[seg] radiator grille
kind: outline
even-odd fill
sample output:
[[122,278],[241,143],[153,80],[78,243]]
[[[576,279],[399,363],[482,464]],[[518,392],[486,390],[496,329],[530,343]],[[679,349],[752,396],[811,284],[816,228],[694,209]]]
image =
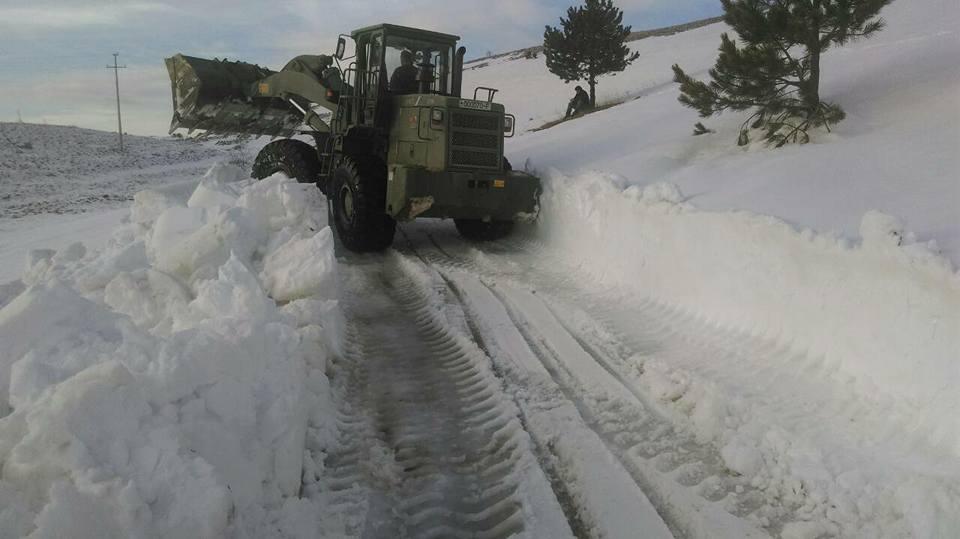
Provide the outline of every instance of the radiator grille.
[[495,115],[485,114],[485,115],[457,112],[452,115],[451,121],[454,128],[462,128],[492,131],[497,131],[499,127],[499,118]]
[[489,168],[496,168],[499,164],[499,159],[498,154],[494,153],[457,149],[452,150],[452,160],[454,165],[465,166]]
[[501,156],[502,134],[499,114],[494,113],[457,111],[451,114],[450,127],[450,166],[457,168],[499,169]]
[[455,146],[466,146],[491,149],[497,149],[499,141],[497,136],[492,134],[487,134],[467,132],[459,132],[455,131],[452,136],[452,144]]

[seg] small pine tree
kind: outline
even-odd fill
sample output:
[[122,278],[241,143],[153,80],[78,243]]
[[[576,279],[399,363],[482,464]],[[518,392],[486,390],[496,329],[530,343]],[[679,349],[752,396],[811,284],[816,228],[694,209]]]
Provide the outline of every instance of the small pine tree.
[[596,82],[601,76],[622,71],[638,57],[639,53],[631,53],[625,42],[631,31],[631,27],[622,25],[623,12],[612,4],[612,0],[585,0],[585,4],[568,8],[566,20],[561,16],[561,28],[546,26],[543,47],[547,68],[565,82],[585,81],[589,84],[591,107],[596,105]]
[[738,33],[740,45],[723,33],[718,59],[709,73],[712,80],[709,84],[691,78],[677,65],[673,66],[674,80],[680,84],[679,102],[698,111],[703,118],[726,110],[756,110],[741,124],[738,145],[749,143],[749,129],[764,129],[765,140],[779,147],[789,142],[809,142],[808,128],[827,127],[842,120],[846,116],[839,105],[822,101],[820,97],[821,55],[831,47],[844,45],[851,40],[868,37],[883,28],[884,23],[876,14],[893,0],[721,0],[724,11],[724,21]]

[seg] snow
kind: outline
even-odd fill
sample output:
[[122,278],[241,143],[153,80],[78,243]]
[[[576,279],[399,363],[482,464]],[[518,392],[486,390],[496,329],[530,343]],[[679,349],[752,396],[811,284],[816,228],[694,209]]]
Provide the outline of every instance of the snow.
[[[960,497],[947,480],[921,475],[911,479],[906,469],[924,469],[938,459],[945,459],[943,473],[951,477],[956,469],[960,436],[955,411],[960,404],[957,353],[960,348],[960,282],[949,263],[927,249],[900,236],[898,219],[876,212],[866,214],[862,227],[864,239],[858,246],[835,236],[799,231],[777,219],[740,212],[706,212],[685,203],[668,202],[647,192],[663,188],[618,187],[616,180],[597,173],[569,177],[554,172],[544,199],[544,221],[539,241],[596,284],[616,290],[621,296],[649,298],[701,322],[705,331],[736,332],[746,341],[760,338],[788,351],[777,353],[802,357],[812,372],[821,373],[820,385],[807,387],[795,397],[811,405],[810,414],[820,406],[812,403],[850,400],[859,411],[849,419],[865,426],[864,441],[898,427],[899,442],[910,445],[914,454],[894,458],[875,481],[925,486],[904,492],[934,492],[943,502],[913,501],[909,495],[894,509],[909,514],[908,506],[922,503],[930,515],[911,516],[910,535],[930,525],[952,530],[960,525],[952,515]],[[839,475],[865,465],[841,452],[832,456],[826,472],[821,462],[838,431],[823,430],[806,446],[797,432],[782,434],[785,444],[771,437],[781,420],[779,410],[768,416],[762,400],[752,404],[749,377],[721,386],[684,357],[654,359],[645,362],[643,379],[648,391],[690,415],[689,423],[704,438],[718,441],[728,467],[744,475],[777,483],[761,463],[788,462],[799,476],[809,475],[798,470],[822,470],[821,478]],[[897,425],[879,426],[867,410],[883,410]],[[776,382],[784,395],[793,394],[789,378]],[[832,486],[834,499],[858,495]],[[859,431],[853,423],[838,428]],[[814,473],[807,484],[818,484]]]
[[[76,215],[35,215],[17,219],[0,219],[0,282],[6,283],[18,279],[23,271],[30,252],[39,248],[60,249],[80,241],[90,248],[99,248],[105,245],[113,229],[119,225],[129,212],[129,208]],[[5,303],[0,297],[0,305]]]
[[[830,133],[817,133],[812,144],[773,149],[758,143],[738,149],[735,134],[744,115],[732,113],[703,121],[717,134],[690,137],[696,114],[677,103],[669,66],[675,62],[701,77],[713,61],[723,24],[631,44],[642,58],[624,73],[601,80],[599,101],[628,97],[624,104],[540,131],[522,133],[507,146],[513,164],[538,172],[546,182],[539,224],[529,235],[542,254],[590,287],[614,291],[610,301],[659,304],[666,317],[695,320],[704,332],[728,335],[723,341],[766,342],[772,358],[744,357],[740,352],[695,348],[643,358],[640,386],[702,438],[716,444],[726,465],[780,500],[798,496],[803,521],[788,522],[780,532],[783,537],[816,537],[833,535],[943,537],[955,535],[960,495],[956,489],[960,443],[957,353],[960,348],[960,150],[960,71],[955,60],[960,50],[960,9],[955,2],[925,0],[921,3],[894,3],[883,12],[889,27],[874,38],[831,51],[825,58],[824,97],[845,107],[849,117]],[[523,130],[560,117],[571,90],[547,72],[541,59],[504,58],[467,72],[465,86],[494,85]],[[701,354],[730,354],[712,362]]]
[[[555,173],[545,198],[544,240],[600,282],[660,300],[727,327],[782,340],[836,365],[839,374],[852,376],[854,387],[867,394],[877,391],[926,410],[931,425],[951,424],[948,413],[960,404],[955,393],[938,389],[960,383],[954,364],[960,344],[960,281],[947,262],[919,244],[900,245],[897,220],[875,212],[867,214],[862,225],[866,239],[858,246],[832,236],[797,230],[776,219],[739,212],[704,212],[684,203],[674,204],[648,194],[659,186],[618,188],[614,179],[598,174],[568,177]],[[952,433],[953,444],[960,444],[960,432],[944,425]],[[568,223],[585,223],[589,226],[570,227]],[[898,328],[887,332],[877,328]]]
[[320,232],[305,238],[294,237],[278,248],[265,259],[263,274],[263,282],[271,297],[279,301],[287,301],[301,297],[330,294],[336,290],[333,280],[336,261],[333,255],[333,235],[330,228],[325,228]]
[[[848,117],[829,133],[815,132],[812,144],[773,149],[756,142],[745,150],[736,146],[737,131],[747,114],[734,112],[701,120],[694,111],[677,103],[678,89],[669,66],[675,63],[702,80],[715,61],[720,33],[731,30],[721,23],[665,37],[652,37],[628,44],[641,57],[625,71],[598,81],[598,104],[626,99],[626,103],[538,132],[523,132],[561,117],[574,90],[546,70],[542,54],[536,59],[503,57],[465,72],[464,89],[482,85],[500,88],[497,99],[516,115],[519,135],[508,141],[507,152],[515,168],[529,167],[544,173],[553,168],[570,175],[596,170],[620,175],[627,184],[642,186],[660,182],[675,184],[698,208],[717,211],[740,210],[777,217],[796,227],[836,233],[856,241],[862,216],[872,209],[899,217],[920,242],[936,240],[938,250],[956,266],[960,265],[960,125],[960,68],[955,60],[960,51],[960,8],[953,0],[924,0],[893,3],[881,12],[888,26],[874,37],[831,50],[823,58],[822,97],[843,106]],[[702,121],[717,133],[691,137],[693,123]]]
[[[669,482],[648,468],[639,472],[650,488],[647,494],[638,490],[628,471],[606,451],[602,439],[583,425],[583,412],[571,403],[562,406],[554,403],[562,389],[551,379],[548,369],[568,373],[578,382],[603,395],[598,399],[616,406],[637,401],[636,397],[623,386],[610,379],[612,375],[588,356],[534,292],[502,283],[492,288],[468,273],[454,272],[449,275],[459,291],[467,309],[476,319],[491,356],[506,372],[510,381],[524,387],[515,398],[521,403],[531,435],[550,444],[552,453],[562,462],[565,479],[582,496],[580,501],[595,518],[584,523],[598,536],[625,537],[636,534],[639,527],[649,537],[672,536],[647,497],[653,493],[669,501],[661,501],[660,508],[668,506],[672,523],[688,537],[762,537],[763,533],[749,524],[730,517],[717,507],[680,490],[669,487]],[[539,341],[553,359],[542,363],[522,333],[530,331],[531,327],[542,333]]]
[[0,218],[15,218],[43,213],[80,213],[90,210],[123,207],[138,190],[192,178],[220,158],[243,159],[243,145],[232,148],[207,142],[126,135],[124,139],[124,153],[119,153],[117,134],[73,127],[0,122]]
[[[518,398],[540,403],[551,395],[528,376],[513,374],[529,355],[523,347],[544,351],[536,355],[568,389],[568,396],[600,434],[609,433],[608,448],[621,444],[627,470],[638,473],[645,492],[668,522],[689,537],[718,537],[723,515],[697,509],[704,499],[758,526],[776,537],[826,530],[833,536],[874,537],[950,537],[960,525],[956,518],[960,472],[955,443],[936,429],[952,430],[956,423],[948,414],[893,402],[882,394],[855,392],[853,380],[822,358],[771,337],[745,333],[638,293],[641,288],[595,278],[569,263],[569,251],[555,249],[537,233],[491,249],[477,250],[437,224],[410,234],[419,254],[453,280],[478,327],[493,362],[503,364],[505,385],[520,386]],[[478,277],[497,299],[466,283]],[[563,437],[579,437],[571,426],[563,425]],[[498,315],[497,300],[511,312]],[[524,339],[510,339],[518,327]],[[548,421],[539,427],[550,433]]]
[[[331,409],[324,380],[326,358],[338,348],[343,325],[330,289],[336,286],[323,202],[316,188],[278,175],[255,184],[234,166],[216,165],[186,197],[182,188],[139,194],[129,214],[102,249],[89,250],[77,242],[57,250],[33,251],[21,279],[24,290],[0,310],[0,340],[5,344],[0,366],[0,458],[4,463],[0,500],[0,536],[145,537],[153,536],[210,537],[229,535],[265,536],[279,517],[293,510],[284,503],[299,493],[306,433],[313,417]],[[268,294],[275,289],[283,296],[283,308]],[[266,287],[258,274],[262,270],[274,282]]]
[[[784,537],[951,537],[960,529],[960,392],[960,272],[960,66],[960,6],[952,0],[895,2],[883,11],[889,26],[874,38],[832,50],[824,58],[823,96],[846,108],[848,119],[806,145],[773,149],[756,142],[741,149],[734,144],[742,113],[703,120],[716,134],[692,137],[696,113],[677,104],[672,63],[701,78],[713,62],[723,24],[630,43],[641,58],[624,73],[600,80],[599,100],[625,103],[540,131],[531,130],[563,114],[571,89],[546,71],[543,60],[505,57],[468,65],[465,86],[491,85],[518,120],[519,135],[507,145],[514,166],[538,172],[545,184],[538,224],[490,248],[446,244],[434,228],[418,243],[413,225],[400,254],[337,260],[321,194],[280,175],[253,183],[242,168],[218,161],[246,159],[193,142],[130,138],[128,159],[110,153],[110,134],[49,126],[0,125],[17,144],[0,148],[0,537],[248,537],[341,535],[350,522],[321,490],[331,447],[344,427],[327,368],[343,356],[349,324],[340,309],[341,279],[354,279],[363,265],[394,264],[436,301],[416,317],[454,341],[473,365],[491,365],[523,428],[538,456],[518,474],[529,531],[540,524],[565,533],[549,482],[561,482],[588,533],[613,537],[633,535],[640,520],[650,536],[738,537],[771,533]],[[358,460],[374,484],[389,492],[403,473],[393,449],[377,438]],[[423,269],[406,249],[433,248],[469,259],[452,270]],[[375,305],[393,292],[387,280],[367,298]],[[456,305],[438,298],[454,289]]]

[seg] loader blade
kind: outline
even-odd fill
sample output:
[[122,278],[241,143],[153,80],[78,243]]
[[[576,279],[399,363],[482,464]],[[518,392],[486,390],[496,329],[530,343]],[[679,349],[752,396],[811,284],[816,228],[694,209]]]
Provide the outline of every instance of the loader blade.
[[275,72],[253,64],[220,60],[209,60],[178,54],[165,60],[171,83],[174,111],[170,132],[180,128],[220,133],[239,133],[256,135],[287,136],[294,134],[303,122],[303,115],[288,103],[278,98],[256,98],[256,83]]

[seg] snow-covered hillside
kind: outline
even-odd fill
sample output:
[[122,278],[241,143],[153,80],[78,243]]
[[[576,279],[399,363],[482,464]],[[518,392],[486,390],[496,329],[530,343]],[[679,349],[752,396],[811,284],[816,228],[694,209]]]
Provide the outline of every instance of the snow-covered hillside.
[[116,134],[76,127],[19,123],[0,123],[0,261],[0,283],[18,279],[28,252],[38,247],[58,249],[82,240],[89,248],[100,248],[109,237],[109,232],[128,213],[127,208],[135,193],[144,189],[185,182],[189,192],[198,177],[217,161],[249,163],[252,154],[248,145],[223,140],[203,141],[125,135],[125,152],[119,153]]
[[119,153],[117,134],[75,127],[18,123],[0,123],[0,219],[18,218],[30,215],[76,213],[127,205],[137,191],[160,184],[192,179],[218,159],[228,158],[229,147],[195,141],[126,135],[124,139],[125,152]]
[[[889,26],[873,38],[830,51],[823,59],[823,98],[842,105],[849,116],[829,134],[817,133],[812,144],[775,150],[757,144],[745,150],[736,147],[736,132],[746,115],[734,113],[702,121],[718,133],[693,138],[692,126],[699,119],[694,111],[679,104],[670,66],[675,63],[702,79],[715,60],[721,33],[730,29],[721,23],[666,37],[653,37],[629,43],[641,56],[627,71],[599,80],[598,103],[628,99],[625,104],[539,132],[523,132],[508,145],[508,153],[518,167],[526,161],[540,171],[558,170],[567,173],[594,169],[619,174],[631,186],[667,181],[677,185],[688,202],[708,210],[745,210],[778,217],[797,227],[837,233],[856,241],[862,216],[872,208],[897,216],[920,242],[935,241],[934,251],[941,251],[956,265],[960,263],[960,65],[955,61],[960,51],[960,6],[953,0],[894,1],[882,14]],[[502,57],[465,73],[464,87],[491,86],[501,89],[497,96],[517,117],[520,132],[561,117],[574,90],[546,70],[542,54],[536,59]]]

